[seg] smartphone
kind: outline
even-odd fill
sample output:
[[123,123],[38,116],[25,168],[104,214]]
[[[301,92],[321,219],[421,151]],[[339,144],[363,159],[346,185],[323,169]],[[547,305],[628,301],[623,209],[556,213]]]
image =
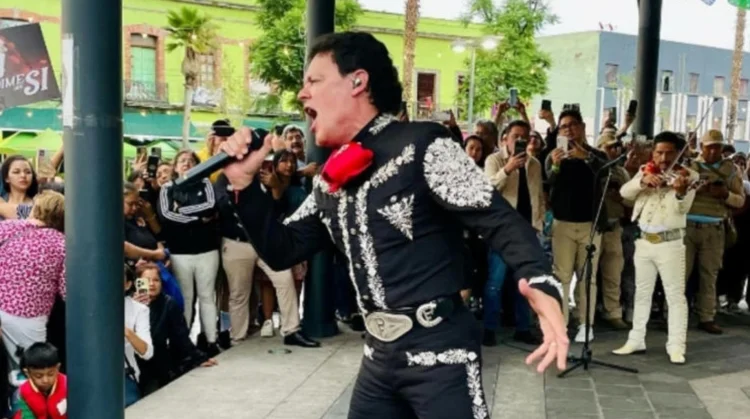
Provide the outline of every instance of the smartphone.
[[149,178],[150,179],[154,179],[156,176],[157,169],[160,161],[160,157],[158,156],[152,155],[148,157],[147,162],[147,174]]
[[645,135],[637,135],[636,138],[636,143],[644,144],[647,143],[647,136]]
[[276,125],[274,128],[275,135],[277,136],[281,136],[285,127],[284,125]]
[[52,153],[49,153],[48,150],[38,149],[36,154],[35,163],[36,171],[38,176],[42,178],[54,178],[57,171],[52,167],[51,156]]
[[611,122],[616,124],[617,122],[617,108],[615,107],[613,107],[609,109],[609,119]]
[[558,136],[557,138],[557,142],[558,148],[562,150],[567,153],[569,150],[569,139],[565,136]]
[[136,159],[137,161],[141,161],[146,159],[148,153],[147,148],[148,147],[142,146],[138,146],[137,148]]
[[634,116],[636,115],[637,107],[638,103],[637,100],[631,100],[629,104],[627,112],[629,116]]
[[571,109],[580,112],[580,104],[578,103],[575,103],[571,104]]
[[148,294],[149,290],[149,280],[145,278],[139,278],[137,279],[136,280],[136,293],[139,295],[144,295]]
[[515,142],[513,156],[519,156],[526,153],[526,150],[528,145],[528,141],[524,140],[517,139]]
[[541,107],[542,110],[548,111],[552,111],[551,106],[551,102],[552,101],[544,99],[546,100],[542,100]]
[[140,189],[139,192],[139,198],[143,199],[145,201],[149,201],[150,199],[150,191],[147,189]]
[[439,112],[434,112],[432,116],[432,120],[438,122],[442,122],[449,121],[450,119],[450,113],[446,111],[437,111]]
[[512,107],[516,107],[518,104],[518,92],[517,88],[510,88],[509,91],[509,105]]
[[160,160],[162,156],[162,149],[159,147],[152,147],[151,150],[151,156],[157,156]]
[[572,109],[572,105],[570,104],[564,104],[562,109],[564,110],[562,111],[567,111]]

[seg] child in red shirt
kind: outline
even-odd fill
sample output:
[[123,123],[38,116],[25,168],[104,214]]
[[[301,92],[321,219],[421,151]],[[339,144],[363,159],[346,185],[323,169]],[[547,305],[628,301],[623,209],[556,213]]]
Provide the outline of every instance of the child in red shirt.
[[28,379],[18,390],[18,408],[13,419],[67,419],[67,379],[65,375],[59,372],[60,362],[57,349],[49,343],[36,343],[26,349],[21,359],[21,368]]

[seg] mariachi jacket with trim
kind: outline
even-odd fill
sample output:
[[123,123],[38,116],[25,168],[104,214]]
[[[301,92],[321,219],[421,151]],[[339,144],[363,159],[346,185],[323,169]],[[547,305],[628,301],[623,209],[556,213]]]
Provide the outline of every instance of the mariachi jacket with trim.
[[369,123],[354,139],[374,153],[372,166],[333,194],[320,176],[314,179],[312,192],[296,212],[280,223],[274,218],[272,197],[257,181],[241,191],[229,194],[238,223],[244,226],[250,240],[263,259],[274,270],[287,269],[309,258],[331,242],[347,257],[349,274],[353,281],[359,307],[363,313],[411,307],[438,298],[456,294],[464,285],[463,229],[468,228],[482,237],[507,262],[517,279],[527,278],[531,285],[561,301],[562,287],[555,277],[533,229],[497,192],[481,170],[468,156],[445,128],[439,124],[419,122],[409,123],[396,122],[392,116],[381,115]]

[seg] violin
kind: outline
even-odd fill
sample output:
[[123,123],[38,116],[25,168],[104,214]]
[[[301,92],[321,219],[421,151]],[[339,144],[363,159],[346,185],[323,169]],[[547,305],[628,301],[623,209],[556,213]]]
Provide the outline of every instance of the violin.
[[[655,175],[663,179],[663,185],[670,186],[674,184],[675,180],[679,177],[690,178],[690,170],[686,167],[680,164],[676,163],[667,170],[662,172],[661,168],[652,160],[642,167],[642,172],[646,175]],[[688,184],[688,190],[697,188],[705,184],[705,180],[699,180]]]

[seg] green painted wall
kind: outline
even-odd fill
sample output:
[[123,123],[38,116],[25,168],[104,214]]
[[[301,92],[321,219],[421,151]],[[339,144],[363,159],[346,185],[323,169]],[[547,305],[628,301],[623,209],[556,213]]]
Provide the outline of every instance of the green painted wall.
[[[417,70],[437,73],[437,94],[434,102],[441,106],[453,106],[457,90],[457,74],[468,73],[465,63],[466,54],[458,55],[451,50],[451,42],[456,39],[481,36],[481,25],[472,25],[467,28],[457,21],[422,18],[419,25],[420,38],[417,43],[415,66]],[[197,8],[209,14],[219,26],[219,35],[226,39],[239,41],[257,37],[261,34],[254,22],[255,12],[251,10],[241,10],[192,4],[171,0],[124,0],[123,13],[123,25],[142,24],[163,27],[166,23],[165,13],[185,5]],[[404,16],[396,14],[367,11],[359,18],[357,25],[360,29],[371,31],[386,44],[400,72],[403,67],[403,39],[401,35],[404,24]],[[173,105],[182,103],[183,94],[180,67],[183,52],[178,50],[165,55],[165,78],[169,88],[169,100]],[[20,8],[17,0],[0,0],[0,8],[15,9],[55,17],[61,17],[61,2],[57,0],[36,0],[24,3]],[[43,31],[52,62],[59,77],[61,57],[60,47],[61,29],[58,23],[42,23]],[[223,44],[223,67],[231,67],[237,80],[241,80],[244,69],[242,45]],[[255,4],[255,0],[224,0],[229,3],[250,6]]]

